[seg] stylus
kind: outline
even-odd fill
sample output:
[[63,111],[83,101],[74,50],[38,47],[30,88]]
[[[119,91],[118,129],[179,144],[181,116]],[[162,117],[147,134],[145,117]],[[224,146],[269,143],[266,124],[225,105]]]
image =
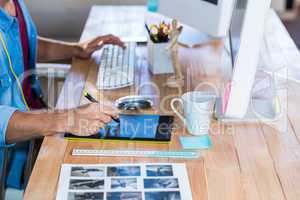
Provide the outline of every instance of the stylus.
[[[99,103],[97,100],[86,91],[84,91],[84,97],[86,97],[90,102],[95,103]],[[118,123],[120,123],[120,120],[119,119],[115,119],[113,118],[114,121]]]

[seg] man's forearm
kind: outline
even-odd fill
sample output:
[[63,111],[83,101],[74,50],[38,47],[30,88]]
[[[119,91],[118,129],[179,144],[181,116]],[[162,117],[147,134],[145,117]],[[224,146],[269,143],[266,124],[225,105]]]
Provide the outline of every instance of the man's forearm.
[[118,111],[109,104],[97,103],[90,103],[73,109],[50,112],[51,111],[36,111],[29,113],[25,113],[17,111],[11,116],[8,125],[5,135],[6,135],[5,142],[9,144],[27,140],[31,138],[43,136],[48,136],[54,134],[67,132],[81,137],[86,136],[90,136],[98,133],[100,129],[104,127],[111,122],[112,118],[118,118]]
[[66,117],[67,114],[65,112],[57,113],[59,112],[49,113],[44,112],[38,113],[23,113],[18,111],[14,113],[9,122],[6,134],[6,143],[9,144],[18,142],[26,140],[30,138],[44,136],[48,135],[52,133],[59,133],[65,131]]
[[80,50],[79,44],[75,43],[71,43],[54,40],[49,39],[40,37],[38,39],[38,62],[45,62],[61,60],[70,59],[75,56],[77,55]]

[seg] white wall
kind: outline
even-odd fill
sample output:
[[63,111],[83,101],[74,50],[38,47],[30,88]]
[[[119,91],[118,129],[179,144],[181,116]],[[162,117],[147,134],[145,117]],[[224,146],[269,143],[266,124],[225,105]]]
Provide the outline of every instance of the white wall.
[[286,0],[272,0],[272,7],[276,10],[281,12],[285,10],[286,6]]
[[92,5],[136,5],[134,4],[145,5],[147,0],[25,0],[25,1],[31,12],[32,17],[37,25],[40,35],[55,38],[79,38],[90,9]]
[[[134,4],[145,5],[148,0],[25,0],[38,27],[39,33],[43,36],[51,37],[56,38],[79,38],[81,34],[82,30],[90,9],[92,5],[136,5]],[[283,11],[285,7],[286,0],[272,0],[272,7],[279,11]]]

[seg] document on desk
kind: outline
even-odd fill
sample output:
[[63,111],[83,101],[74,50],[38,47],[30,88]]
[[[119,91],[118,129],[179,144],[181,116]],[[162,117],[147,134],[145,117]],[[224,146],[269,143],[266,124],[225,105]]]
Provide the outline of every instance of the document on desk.
[[63,164],[61,169],[57,195],[56,200],[83,200],[87,199],[92,200],[127,200],[131,199],[138,200],[157,200],[161,199],[166,200],[193,200],[186,168],[185,164],[157,163],[146,163],[144,164],[92,165],[85,165]]

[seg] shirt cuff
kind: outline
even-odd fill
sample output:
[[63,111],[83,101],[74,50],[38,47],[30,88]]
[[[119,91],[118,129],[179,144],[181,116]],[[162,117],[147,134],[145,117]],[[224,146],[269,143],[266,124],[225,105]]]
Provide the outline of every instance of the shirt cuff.
[[12,146],[15,144],[6,144],[6,134],[9,121],[12,116],[17,109],[18,108],[15,108],[7,106],[0,106],[0,148],[7,148]]

